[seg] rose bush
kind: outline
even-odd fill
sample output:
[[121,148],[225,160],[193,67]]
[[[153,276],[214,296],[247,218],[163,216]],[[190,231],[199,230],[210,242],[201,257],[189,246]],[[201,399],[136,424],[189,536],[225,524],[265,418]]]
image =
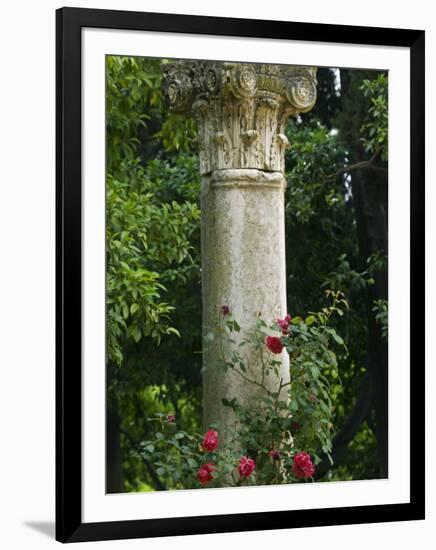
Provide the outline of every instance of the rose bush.
[[[337,385],[338,374],[335,346],[340,346],[346,350],[343,340],[329,324],[331,318],[335,313],[342,315],[347,304],[341,292],[326,290],[326,296],[331,303],[318,312],[312,312],[306,318],[287,315],[268,326],[259,315],[256,319],[256,327],[250,338],[241,342],[239,350],[251,345],[259,354],[259,361],[262,368],[262,377],[254,380],[247,378],[243,355],[235,347],[222,345],[222,368],[232,370],[247,381],[261,388],[263,393],[258,408],[244,406],[235,399],[222,399],[223,405],[231,408],[238,419],[238,426],[230,439],[220,442],[219,427],[211,424],[205,434],[192,434],[182,431],[177,431],[173,415],[162,415],[155,419],[159,426],[154,439],[142,443],[140,453],[143,458],[153,463],[159,476],[171,486],[178,488],[213,487],[289,483],[311,480],[316,474],[316,466],[325,455],[332,462],[331,452],[334,422],[334,413],[330,391],[331,380]],[[233,342],[232,333],[241,329],[227,308],[219,307],[220,318],[214,331],[214,338],[223,338],[223,343]],[[285,349],[290,356],[290,382],[278,381],[277,388],[273,391],[263,383],[267,376],[276,373],[280,362],[274,357]],[[272,354],[265,354],[266,348]]]

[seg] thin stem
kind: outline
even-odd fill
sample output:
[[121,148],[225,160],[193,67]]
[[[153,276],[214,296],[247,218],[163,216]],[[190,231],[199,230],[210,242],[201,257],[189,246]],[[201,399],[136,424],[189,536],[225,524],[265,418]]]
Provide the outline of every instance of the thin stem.
[[266,369],[264,362],[263,355],[263,351],[261,347],[260,352],[260,357],[262,368],[262,378],[261,382],[263,386],[264,383],[265,375],[265,367]]
[[263,384],[258,382],[258,381],[251,379],[248,377],[241,371],[229,363],[228,367],[235,372],[239,374],[242,378],[251,383],[261,388],[271,396],[272,394]]

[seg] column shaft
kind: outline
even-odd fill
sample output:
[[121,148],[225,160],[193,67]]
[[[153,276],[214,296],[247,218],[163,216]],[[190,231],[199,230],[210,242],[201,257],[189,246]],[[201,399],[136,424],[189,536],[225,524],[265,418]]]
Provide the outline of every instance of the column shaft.
[[[267,322],[286,314],[285,250],[284,233],[284,195],[285,181],[282,173],[247,169],[215,170],[211,175],[202,177],[202,263],[204,346],[203,351],[204,379],[204,424],[217,423],[223,436],[234,431],[235,419],[230,409],[222,404],[222,398],[236,398],[240,404],[256,407],[264,390],[248,382],[239,374],[230,370],[223,371],[219,339],[209,340],[207,336],[222,316],[220,307],[227,304],[233,318],[240,324],[241,331],[231,336],[239,342],[251,334],[255,327],[257,313]],[[251,346],[245,346],[239,349],[247,367],[246,377],[261,381],[262,367],[258,351]],[[278,357],[282,362],[279,378],[271,374],[265,378],[265,384],[271,391],[277,391],[280,377],[285,382],[289,380],[289,360],[285,351]]]

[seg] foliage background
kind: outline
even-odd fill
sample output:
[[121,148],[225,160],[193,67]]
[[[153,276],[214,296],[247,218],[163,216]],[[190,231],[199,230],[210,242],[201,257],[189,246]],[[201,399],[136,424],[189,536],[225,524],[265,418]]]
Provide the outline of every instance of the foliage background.
[[[107,324],[108,328],[107,445],[107,492],[159,490],[168,488],[151,464],[137,453],[141,442],[147,439],[154,428],[148,420],[159,413],[175,413],[179,429],[201,432],[201,319],[199,175],[195,144],[195,123],[167,111],[160,92],[162,60],[142,58],[107,57]],[[286,225],[288,309],[293,316],[323,307],[324,287],[343,291],[351,306],[349,314],[337,321],[337,330],[343,335],[350,353],[339,356],[339,371],[342,384],[332,388],[335,410],[334,468],[325,459],[318,468],[319,480],[367,479],[387,476],[387,117],[387,75],[373,71],[322,68],[318,72],[318,101],[312,112],[288,122],[287,133],[292,146],[287,159]]]

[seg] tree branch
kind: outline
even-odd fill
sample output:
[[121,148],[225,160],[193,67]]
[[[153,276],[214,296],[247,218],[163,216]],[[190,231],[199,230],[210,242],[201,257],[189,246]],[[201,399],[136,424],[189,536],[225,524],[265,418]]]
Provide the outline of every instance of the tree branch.
[[375,162],[378,156],[378,152],[376,152],[369,160],[361,161],[343,168],[334,173],[329,175],[324,179],[323,183],[334,180],[341,175],[346,174],[360,169],[369,168],[373,168],[371,169],[386,171],[386,167],[377,165],[376,166]]

